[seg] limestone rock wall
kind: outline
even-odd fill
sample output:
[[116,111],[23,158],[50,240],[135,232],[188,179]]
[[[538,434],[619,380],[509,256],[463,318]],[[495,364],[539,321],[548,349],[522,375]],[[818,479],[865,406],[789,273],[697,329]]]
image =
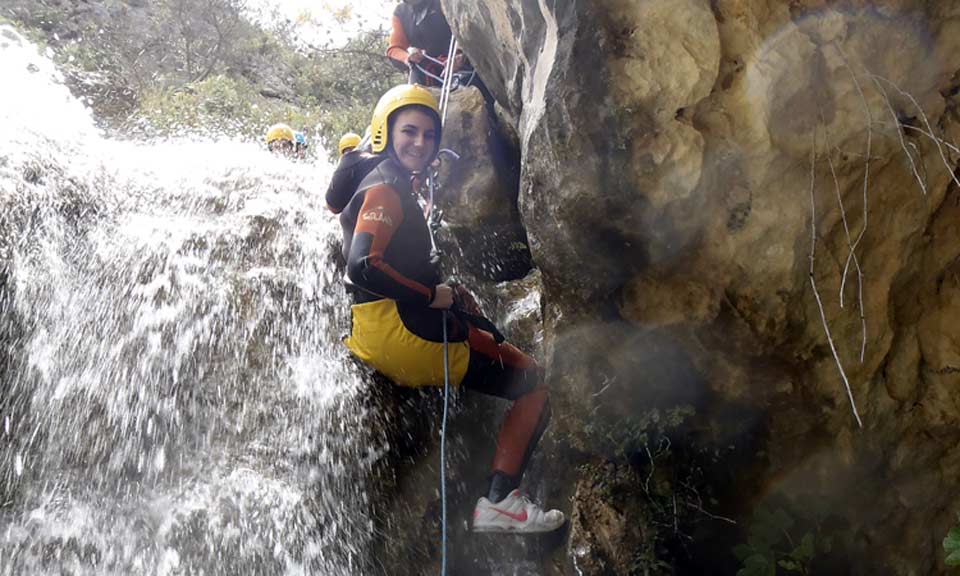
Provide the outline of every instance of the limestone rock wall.
[[[609,423],[615,438],[636,415],[655,407],[692,405],[691,433],[700,443],[757,445],[752,468],[743,471],[739,500],[719,503],[746,520],[752,509],[773,498],[826,502],[841,520],[852,555],[863,554],[894,574],[928,574],[944,570],[939,544],[960,508],[953,486],[960,471],[960,346],[960,256],[957,95],[960,84],[960,3],[915,1],[619,0],[550,3],[539,0],[443,1],[444,10],[481,75],[515,124],[523,154],[519,206],[534,261],[543,276],[545,346],[555,407],[554,434],[576,461],[629,456],[629,450],[604,453],[596,423]],[[856,420],[838,365],[842,366],[863,427]],[[574,483],[579,473],[559,465],[553,472]],[[851,562],[855,573],[872,565]]]

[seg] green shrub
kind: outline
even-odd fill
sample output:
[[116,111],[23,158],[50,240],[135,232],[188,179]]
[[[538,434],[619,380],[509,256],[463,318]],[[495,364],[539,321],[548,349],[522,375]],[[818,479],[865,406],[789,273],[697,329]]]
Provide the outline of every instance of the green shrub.
[[944,561],[947,566],[960,566],[960,514],[958,514],[958,521],[957,525],[953,526],[943,540],[942,544],[946,556]]
[[147,90],[141,97],[140,116],[147,122],[147,130],[154,135],[174,135],[199,131],[212,136],[223,135],[254,139],[260,139],[270,124],[284,122],[299,130],[304,130],[309,134],[319,122],[322,116],[319,110],[261,96],[253,85],[219,74],[177,90],[159,88]]
[[783,508],[770,509],[761,506],[755,513],[748,530],[748,543],[737,545],[733,550],[735,555],[742,564],[742,568],[737,572],[737,576],[775,576],[779,573],[807,575],[811,573],[811,564],[818,554],[831,552],[833,542],[832,536],[825,534],[821,528],[822,523],[818,521],[808,527],[798,522]]

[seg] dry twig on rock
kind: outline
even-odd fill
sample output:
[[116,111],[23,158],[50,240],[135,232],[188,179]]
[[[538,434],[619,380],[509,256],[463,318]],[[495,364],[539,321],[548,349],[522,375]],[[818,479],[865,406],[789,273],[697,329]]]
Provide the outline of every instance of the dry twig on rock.
[[811,246],[809,258],[810,262],[809,277],[821,318],[823,327],[833,356],[844,383],[853,414],[860,428],[863,427],[847,376],[841,362],[827,322],[821,297],[816,284],[815,275],[816,229],[815,179],[816,159],[816,131],[814,131],[813,140],[811,151],[810,186],[811,214]]
[[872,151],[873,123],[872,114],[860,83],[845,53],[839,45],[835,45],[843,60],[859,97],[866,117],[867,133],[863,188],[863,221],[861,229],[855,241],[850,245],[848,232],[848,241],[849,251],[842,275],[840,290],[840,306],[843,307],[843,297],[847,276],[851,262],[856,261],[859,283],[858,290],[862,329],[862,334],[860,362],[864,362],[866,343],[866,324],[863,300],[863,274],[855,255],[855,251],[865,234],[868,222],[868,199],[870,162]]
[[[832,155],[829,136],[825,136],[824,148],[834,184],[835,191],[848,246],[848,263],[851,258],[857,273],[858,285],[858,311],[861,323],[861,336],[860,363],[864,361],[867,336],[867,329],[863,298],[863,273],[857,257],[849,226],[838,177]],[[840,307],[844,308],[844,277],[841,283],[839,298]],[[826,123],[821,113],[821,122],[825,127]]]
[[[871,75],[879,89],[879,81],[887,83],[903,96],[909,99],[920,115],[927,129],[928,134],[933,137],[934,131],[925,112],[913,95],[903,90],[895,83],[887,79],[877,75]],[[955,184],[960,188],[960,183],[943,150],[943,148],[938,138],[933,138],[934,142],[937,146],[938,151],[943,163]]]

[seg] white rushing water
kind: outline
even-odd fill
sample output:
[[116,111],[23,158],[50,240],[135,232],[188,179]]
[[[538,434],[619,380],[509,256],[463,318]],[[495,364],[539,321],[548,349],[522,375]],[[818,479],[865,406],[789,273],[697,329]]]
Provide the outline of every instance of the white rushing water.
[[254,144],[226,141],[168,141],[143,144],[106,139],[97,130],[87,109],[70,95],[54,65],[11,28],[0,25],[0,73],[9,89],[0,90],[0,370],[0,574],[237,574],[362,574],[371,532],[364,491],[364,466],[377,454],[375,439],[359,437],[366,415],[357,405],[364,384],[339,343],[347,309],[331,257],[338,229],[322,201],[330,166],[293,163],[271,156]]

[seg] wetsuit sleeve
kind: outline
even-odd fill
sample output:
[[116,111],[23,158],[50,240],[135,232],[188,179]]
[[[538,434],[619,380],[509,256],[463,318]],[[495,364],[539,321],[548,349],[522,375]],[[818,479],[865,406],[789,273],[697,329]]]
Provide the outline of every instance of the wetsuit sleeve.
[[398,15],[395,12],[392,18],[392,29],[386,54],[397,67],[406,70],[408,65],[408,56],[407,49],[410,45],[401,21]]
[[366,191],[363,204],[360,209],[347,260],[347,275],[353,283],[370,292],[395,300],[429,305],[434,297],[434,287],[428,287],[399,273],[385,261],[384,254],[403,218],[403,211],[398,193],[387,185],[378,185]]
[[329,185],[325,195],[326,207],[334,214],[340,214],[349,202],[357,186],[349,186],[354,176],[354,170],[356,163],[350,152],[341,157],[333,174]]
[[342,156],[332,176],[331,181],[325,195],[326,208],[334,214],[340,214],[345,206],[345,204],[339,196],[338,191],[342,188],[345,177],[343,166],[343,159]]

